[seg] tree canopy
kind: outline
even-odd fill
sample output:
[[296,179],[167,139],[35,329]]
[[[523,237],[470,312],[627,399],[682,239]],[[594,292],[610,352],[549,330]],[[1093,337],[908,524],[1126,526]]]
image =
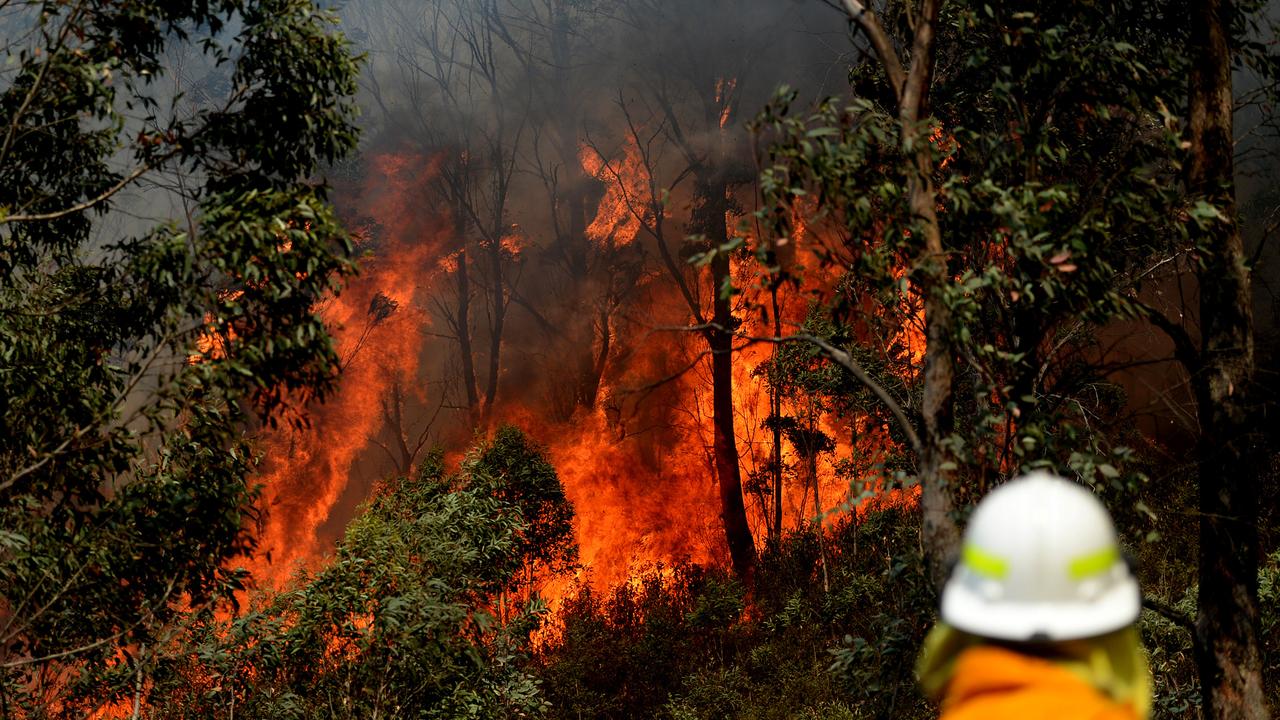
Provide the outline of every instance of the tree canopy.
[[227,1],[223,2],[11,3],[4,9],[0,153],[0,442],[0,715],[79,716],[126,702],[188,614],[240,586],[231,561],[253,546],[248,530],[255,489],[248,475],[256,462],[243,431],[254,423],[276,423],[289,401],[320,395],[333,382],[336,357],[315,306],[351,269],[351,246],[328,204],[316,171],[353,149],[356,64],[332,17],[304,0]]
[[1280,192],[1266,186],[1280,80],[1269,6],[1259,0],[1032,2],[1028,0],[181,0],[0,2],[0,669],[0,717],[312,717],[790,719],[937,716],[911,674],[973,506],[989,491],[1026,470],[1052,469],[1105,499],[1145,594],[1139,630],[1155,677],[1154,716],[1265,720],[1276,701],[1280,651],[1280,436],[1273,415],[1280,304],[1265,302],[1280,222]]

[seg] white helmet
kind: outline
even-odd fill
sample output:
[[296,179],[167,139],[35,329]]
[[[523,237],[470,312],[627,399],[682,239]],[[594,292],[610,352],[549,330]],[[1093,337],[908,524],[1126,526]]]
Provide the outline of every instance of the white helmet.
[[1122,628],[1136,621],[1141,611],[1141,591],[1121,553],[1112,521],[1102,503],[1085,487],[1038,470],[995,489],[977,507],[966,531],[959,563],[943,590],[940,609],[943,621],[960,630],[983,637],[1015,641],[1056,641],[1096,636]]

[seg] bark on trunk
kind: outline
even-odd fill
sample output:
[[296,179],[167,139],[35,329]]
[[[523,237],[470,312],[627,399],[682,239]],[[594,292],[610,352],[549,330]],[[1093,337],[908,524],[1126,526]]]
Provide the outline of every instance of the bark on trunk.
[[924,383],[922,403],[923,429],[919,459],[922,510],[921,543],[932,582],[940,589],[958,547],[960,534],[953,516],[954,505],[952,453],[946,442],[954,424],[953,393],[955,371],[950,336],[952,314],[939,294],[950,279],[937,216],[932,153],[928,139],[920,133],[919,120],[928,117],[928,95],[934,71],[936,30],[940,15],[941,0],[923,0],[916,21],[909,66],[905,69],[892,40],[873,10],[858,0],[840,0],[849,17],[865,31],[897,98],[902,147],[910,159],[909,204],[922,240],[916,269],[925,297],[926,350],[924,360]]
[[948,335],[951,311],[939,300],[931,298],[925,302],[927,345],[924,361],[924,383],[922,404],[923,422],[923,445],[920,461],[921,503],[922,517],[921,536],[930,578],[939,589],[946,580],[960,541],[960,533],[954,517],[953,474],[946,464],[952,461],[952,455],[945,441],[953,429],[953,391],[954,371]]
[[[736,444],[733,398],[733,377],[732,334],[714,329],[710,336],[712,358],[714,452],[724,528],[735,574],[749,583],[754,574],[756,558],[754,540],[747,520],[742,489],[739,453]],[[729,299],[719,297],[719,289],[729,274],[729,259],[721,254],[713,263],[713,281],[717,294],[714,307],[713,323],[719,327],[732,328],[734,323]]]
[[954,516],[953,470],[949,469],[954,458],[946,441],[953,428],[954,361],[950,338],[952,313],[939,294],[950,279],[936,209],[937,198],[933,180],[933,158],[928,139],[920,134],[919,121],[927,116],[928,92],[932,79],[935,54],[934,41],[940,6],[936,0],[928,0],[923,5],[913,43],[912,62],[901,97],[899,111],[904,148],[910,148],[914,154],[914,172],[909,184],[909,200],[912,213],[919,224],[923,242],[919,267],[925,298],[926,351],[924,359],[923,418],[923,444],[920,468],[922,518],[921,537],[930,576],[936,588],[944,583],[959,544],[960,534]]
[[1204,716],[1218,720],[1257,720],[1269,717],[1264,695],[1259,632],[1257,510],[1259,471],[1255,420],[1250,403],[1254,366],[1250,280],[1235,214],[1233,175],[1232,87],[1229,31],[1233,4],[1228,0],[1210,0],[1192,4],[1191,37],[1194,54],[1190,79],[1190,127],[1192,150],[1188,181],[1191,192],[1216,204],[1226,220],[1213,222],[1197,237],[1204,252],[1200,281],[1201,350],[1198,367],[1191,371],[1201,430],[1199,457],[1200,550],[1197,630]]
[[[720,291],[730,274],[729,256],[719,253],[711,264],[714,299],[712,323],[716,326],[707,333],[712,356],[713,425],[714,429],[713,447],[721,505],[721,513],[731,558],[735,574],[749,584],[753,580],[756,561],[754,539],[747,520],[742,488],[739,452],[736,443],[733,397],[733,371],[732,334],[736,321],[732,314],[731,299],[722,296]],[[713,178],[698,178],[699,206],[696,211],[698,222],[706,231],[707,242],[714,248],[727,243],[727,186],[723,181]]]
[[461,207],[455,210],[454,233],[461,246],[457,256],[457,269],[455,273],[457,296],[456,336],[458,340],[462,371],[462,380],[471,422],[475,421],[475,417],[479,402],[471,333],[470,307],[471,301],[471,290],[468,263],[465,212]]

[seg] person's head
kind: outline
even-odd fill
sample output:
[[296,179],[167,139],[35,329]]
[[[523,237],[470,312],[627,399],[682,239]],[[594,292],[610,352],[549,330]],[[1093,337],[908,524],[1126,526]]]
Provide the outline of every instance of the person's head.
[[996,489],[980,502],[969,522],[958,561],[941,595],[940,621],[927,638],[917,669],[923,690],[930,698],[941,699],[968,650],[992,646],[1048,662],[1072,673],[1115,702],[1129,705],[1140,719],[1149,717],[1152,702],[1150,673],[1135,625],[1142,607],[1139,587],[1120,549],[1112,520],[1100,501],[1087,488],[1044,472],[1031,472]]
[[1103,504],[1087,488],[1039,470],[1011,481],[991,492],[979,503],[966,529],[958,562],[941,595],[941,619],[952,627],[973,635],[1003,641],[1045,643],[1099,636],[1131,625],[1141,612],[1141,591],[1120,549],[1111,519]]

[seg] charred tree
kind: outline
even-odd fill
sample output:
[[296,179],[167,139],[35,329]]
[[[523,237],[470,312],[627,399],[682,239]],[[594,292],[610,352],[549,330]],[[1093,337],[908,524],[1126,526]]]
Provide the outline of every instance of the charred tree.
[[[427,3],[386,4],[387,22],[395,40],[390,54],[398,74],[399,91],[408,105],[389,104],[375,78],[371,91],[392,126],[438,159],[435,192],[451,211],[456,264],[451,270],[456,297],[451,305],[437,301],[437,307],[453,331],[458,345],[466,412],[471,423],[487,424],[499,399],[503,343],[514,274],[508,267],[521,259],[503,244],[512,231],[507,219],[518,152],[528,122],[529,100],[517,73],[510,72],[500,51],[504,29],[494,1],[437,0]],[[477,333],[475,317],[482,310],[485,322]]]
[[405,406],[408,394],[401,379],[396,377],[388,390],[380,399],[382,414],[386,433],[389,437],[390,444],[377,439],[375,442],[390,458],[398,475],[408,476],[415,462],[432,436],[432,431],[444,405],[444,397],[442,393],[434,409],[422,423],[420,428],[415,428],[413,422],[405,416]]
[[583,9],[570,0],[552,0],[536,3],[515,2],[501,14],[494,5],[492,22],[505,44],[519,62],[534,99],[530,109],[539,117],[532,144],[533,172],[539,176],[546,191],[554,243],[550,251],[568,280],[562,297],[564,321],[553,323],[538,321],[565,353],[571,378],[563,397],[557,396],[557,410],[566,419],[576,411],[594,409],[612,348],[609,319],[616,307],[606,299],[612,269],[605,254],[594,247],[587,234],[598,183],[582,168],[580,152],[585,140],[586,105],[583,101],[580,54],[574,40],[582,36]]
[[[549,43],[553,71],[551,84],[554,89],[557,145],[564,182],[561,201],[565,218],[565,243],[569,253],[569,263],[577,289],[577,305],[588,308],[595,296],[590,259],[590,246],[586,231],[588,225],[587,202],[589,179],[583,171],[578,157],[580,128],[579,113],[565,111],[579,105],[573,85],[571,35],[573,30],[567,0],[556,0],[551,8]],[[604,366],[604,361],[598,362],[594,352],[597,344],[605,350],[601,360],[607,359],[608,323],[597,329],[594,313],[580,312],[572,315],[573,328],[570,333],[575,378],[573,395],[574,407],[587,410],[594,409]]]
[[456,267],[454,274],[456,297],[456,306],[454,314],[448,319],[457,338],[466,406],[471,422],[476,420],[475,414],[479,404],[472,340],[472,332],[470,310],[472,295],[466,236],[467,224],[464,210],[455,204],[453,229],[458,248],[456,252]]
[[1235,206],[1231,26],[1236,9],[1232,0],[1209,0],[1191,5],[1190,31],[1193,56],[1189,81],[1190,162],[1187,171],[1188,188],[1194,197],[1215,205],[1221,216],[1191,229],[1202,252],[1199,280],[1201,336],[1197,367],[1190,368],[1201,433],[1199,449],[1199,586],[1197,628],[1200,676],[1205,717],[1220,720],[1256,720],[1269,717],[1263,690],[1262,657],[1259,634],[1258,563],[1258,500],[1261,465],[1258,458],[1256,417],[1252,406],[1254,391],[1254,341],[1250,279]]
[[[731,99],[720,91],[711,96],[699,96],[700,112],[693,113],[716,129],[704,135],[710,143],[694,145],[683,129],[682,118],[669,97],[659,93],[653,98],[660,109],[648,122],[657,124],[657,131],[641,132],[642,124],[633,118],[626,102],[619,98],[619,107],[626,121],[628,140],[635,146],[647,186],[643,196],[627,197],[628,208],[646,234],[652,237],[664,268],[678,290],[711,356],[712,386],[712,460],[719,489],[720,511],[734,572],[748,583],[753,579],[757,560],[754,538],[745,511],[740,456],[736,442],[733,396],[733,339],[739,322],[733,313],[732,298],[721,291],[730,285],[730,257],[724,252],[715,252],[709,266],[711,314],[707,317],[706,294],[698,281],[700,271],[683,262],[673,250],[665,228],[666,201],[675,186],[692,177],[693,205],[689,228],[708,252],[722,247],[729,241],[730,190],[734,183],[724,156],[724,130],[719,121],[732,113]],[[664,142],[676,145],[686,164],[665,187],[658,183],[654,144]]]
[[[711,289],[713,294],[712,322],[705,334],[711,354],[713,426],[713,452],[721,505],[721,515],[735,574],[748,581],[753,577],[756,560],[754,539],[747,519],[742,486],[741,461],[736,441],[733,395],[733,338],[738,322],[732,313],[731,297],[724,291],[730,281],[730,259],[726,253],[717,252],[710,264]],[[711,248],[719,248],[727,244],[728,185],[722,174],[703,166],[695,170],[695,208],[692,220],[694,228],[703,231],[706,244]]]
[[[488,369],[484,400],[481,411],[481,423],[487,426],[492,414],[497,397],[500,378],[502,345],[508,302],[505,287],[502,236],[497,232],[492,232],[486,240],[484,248],[489,266],[489,300],[488,304],[489,334]],[[494,225],[499,226],[501,222],[500,209]]]

